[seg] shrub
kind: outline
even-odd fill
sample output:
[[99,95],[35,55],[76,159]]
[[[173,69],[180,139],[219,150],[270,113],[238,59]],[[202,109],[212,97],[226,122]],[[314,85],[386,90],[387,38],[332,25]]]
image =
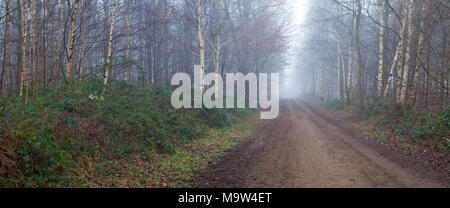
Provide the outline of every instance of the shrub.
[[393,112],[398,112],[402,110],[399,106],[394,103],[390,101],[380,99],[372,103],[369,103],[364,112],[364,118],[368,118],[374,116],[376,116]]
[[38,95],[30,96],[26,105],[21,98],[9,98],[0,100],[0,139],[6,138],[11,145],[7,148],[16,154],[14,159],[18,166],[14,178],[0,178],[0,186],[39,187],[59,184],[79,168],[84,168],[90,161],[128,158],[132,156],[138,155],[143,159],[150,159],[154,153],[161,153],[172,154],[177,145],[202,137],[209,127],[223,128],[232,124],[234,120],[249,114],[252,110],[236,109],[190,109],[176,110],[170,105],[172,88],[166,85],[157,85],[140,88],[130,85],[125,82],[112,80],[106,87],[98,76],[86,76],[83,81],[74,81],[69,85],[61,85],[47,90]]
[[211,109],[201,108],[203,109],[198,109],[197,114],[201,119],[205,121],[205,122],[208,126],[213,127],[222,128],[228,126],[231,122],[228,114],[227,114],[225,109]]
[[56,137],[52,136],[53,131],[49,128],[44,126],[40,126],[33,131],[32,134],[28,134],[23,142],[17,149],[16,153],[19,158],[19,163],[22,168],[20,170],[18,183],[34,183],[38,186],[43,186],[51,182],[55,182],[59,179],[63,178],[70,162],[68,153],[59,147],[56,141]]
[[439,141],[440,145],[443,149],[448,148],[449,144],[450,122],[450,108],[448,108],[442,112],[438,113],[430,113],[426,114],[418,112],[410,111],[406,113],[405,121],[402,126],[396,129],[397,134],[408,137],[414,139],[435,139]]
[[331,100],[325,101],[323,105],[326,106],[324,107],[330,110],[335,111],[336,111],[343,108],[344,107],[344,103],[341,101],[337,99],[333,99],[335,100]]

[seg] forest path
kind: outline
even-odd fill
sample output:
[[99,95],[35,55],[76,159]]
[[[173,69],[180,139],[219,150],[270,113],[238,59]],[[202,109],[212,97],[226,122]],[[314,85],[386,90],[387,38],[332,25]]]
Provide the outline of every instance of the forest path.
[[362,188],[391,187],[399,188],[408,187],[447,187],[444,184],[421,174],[417,170],[393,161],[373,148],[369,147],[365,141],[348,132],[319,114],[311,107],[306,105],[299,101],[291,100],[282,102],[279,117],[264,124],[254,137],[239,147],[229,152],[218,162],[212,165],[195,179],[194,187],[244,188],[330,188],[337,187],[341,188],[354,187]]

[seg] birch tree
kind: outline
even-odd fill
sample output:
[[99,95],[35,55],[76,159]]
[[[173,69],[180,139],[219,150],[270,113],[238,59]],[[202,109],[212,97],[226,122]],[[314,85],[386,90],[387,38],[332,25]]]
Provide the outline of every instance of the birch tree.
[[107,85],[110,74],[110,72],[112,68],[112,47],[113,41],[114,27],[115,23],[118,0],[114,0],[114,4],[113,9],[111,22],[110,29],[108,44],[107,55],[107,67],[105,72],[104,85]]
[[361,48],[360,33],[361,21],[362,9],[362,5],[361,0],[356,0],[357,7],[356,18],[356,42],[357,70],[356,74],[357,78],[358,93],[359,105],[361,112],[364,108],[364,92],[362,80],[362,65]]
[[[129,61],[131,58],[131,22],[130,7],[131,3],[130,1],[126,1],[126,12],[125,16],[127,37],[127,43],[126,56]],[[128,63],[124,71],[124,81],[128,81],[130,66]]]
[[[54,9],[52,2],[50,2],[47,4],[46,11],[44,11],[44,13],[48,13],[47,16],[49,19],[50,28],[49,30],[49,34],[46,38],[45,34],[43,35],[44,37],[44,45],[47,43],[47,46],[44,46],[45,50],[45,54],[43,72],[43,86],[44,92],[47,88],[48,80],[48,69],[47,69],[49,61],[50,52],[52,52],[53,48],[54,40],[53,42],[54,26],[54,17],[53,13]],[[54,64],[53,67],[57,67]]]
[[82,6],[83,4],[82,15],[80,24],[80,36],[78,52],[77,57],[77,66],[76,68],[78,72],[77,73],[77,79],[80,80],[82,79],[83,73],[83,64],[85,44],[85,35],[86,37],[85,30],[85,25],[87,9],[87,4],[86,0],[81,0]]
[[62,37],[63,33],[62,35],[63,29],[62,31],[63,23],[63,0],[60,0],[59,3],[59,16],[58,35],[58,43],[56,55],[55,68],[54,81],[54,85],[55,85],[59,84],[59,80],[61,68],[61,57],[62,57],[61,53]]
[[73,11],[71,17],[71,31],[69,35],[68,48],[67,54],[66,71],[66,78],[68,82],[70,82],[72,77],[73,61],[73,55],[75,47],[76,24],[76,22],[78,15],[79,0],[75,0]]
[[338,76],[338,94],[339,100],[344,101],[345,97],[344,86],[344,81],[343,77],[344,75],[343,70],[344,66],[340,63],[343,62],[342,57],[341,47],[341,43],[340,38],[337,38],[337,58]]
[[8,66],[9,50],[10,28],[10,22],[11,14],[10,16],[11,6],[11,0],[7,0],[6,3],[6,13],[5,28],[4,43],[4,47],[3,56],[4,54],[3,61],[3,69],[1,78],[1,82],[0,86],[1,96],[6,97],[7,91],[7,85],[6,87],[7,80]]
[[423,76],[424,72],[424,63],[425,59],[423,55],[423,53],[425,42],[425,34],[426,28],[425,21],[428,14],[428,10],[430,2],[430,0],[424,0],[424,2],[421,14],[419,37],[418,43],[417,56],[416,67],[414,73],[414,78],[413,83],[411,87],[411,93],[412,99],[411,104],[415,104],[416,106],[419,104],[418,93],[418,89],[420,85],[420,82]]
[[201,80],[200,87],[201,92],[203,93],[204,89],[203,91],[204,86],[203,79],[205,71],[205,44],[203,31],[202,26],[202,0],[198,0],[197,7],[197,19],[196,24],[197,28],[198,40],[199,49],[200,65],[201,66],[200,79]]
[[405,47],[407,40],[408,19],[409,15],[408,5],[408,0],[403,0],[403,14],[401,28],[400,33],[399,54],[399,59],[397,63],[397,81],[395,91],[394,89],[395,93],[396,102],[400,105],[402,90],[402,86],[403,86],[405,59],[404,61],[405,55]]
[[384,6],[384,0],[378,0],[379,9],[380,21],[379,42],[379,58],[378,79],[378,95],[382,96],[384,91],[384,78],[385,74],[384,63],[384,52],[385,48],[384,47],[385,43],[384,39],[385,33],[385,27]]
[[405,62],[405,66],[402,77],[403,77],[402,82],[401,88],[400,93],[401,91],[400,100],[400,104],[405,105],[403,106],[407,105],[408,92],[409,82],[410,82],[409,78],[411,66],[412,53],[414,30],[413,23],[414,19],[415,7],[415,0],[409,0],[409,4],[408,23],[408,34],[406,52]]
[[28,29],[27,22],[28,22],[26,17],[28,16],[28,4],[29,3],[24,0],[19,0],[19,7],[20,13],[21,19],[20,17],[21,23],[21,45],[22,51],[21,58],[22,58],[21,62],[22,70],[21,68],[20,79],[20,89],[19,93],[20,97],[23,97],[24,90],[28,87],[27,74],[26,50],[27,42],[27,38],[28,34],[27,33]]
[[36,76],[37,78],[36,69],[36,61],[37,57],[36,44],[37,43],[35,27],[36,18],[36,14],[35,1],[31,0],[30,3],[30,20],[31,18],[30,25],[30,43],[31,49],[29,52],[29,57],[31,64],[31,87],[33,91],[34,92],[35,92],[36,86]]
[[[385,96],[389,94],[390,87],[392,84],[392,95],[395,99],[397,97],[398,87],[401,83],[402,78],[400,77],[403,73],[402,68],[403,70],[403,63],[404,45],[406,33],[407,15],[407,9],[405,4],[404,6],[404,0],[399,0],[399,4],[400,12],[401,14],[399,18],[400,20],[400,27],[399,42],[397,46],[391,68],[390,69],[390,76],[388,80],[387,85],[385,92]],[[394,79],[396,79],[396,84],[394,87]]]
[[347,104],[350,104],[351,102],[352,95],[354,90],[354,83],[353,79],[354,75],[354,69],[353,65],[354,65],[353,61],[354,53],[354,32],[355,18],[355,14],[354,16],[352,12],[351,19],[350,39],[349,49],[348,68],[348,74],[347,83],[348,89],[346,90],[347,94]]
[[325,79],[324,81],[325,76],[324,67],[323,69],[323,65],[321,62],[320,67],[320,75],[319,92],[320,90],[319,95],[321,99],[324,99],[324,85]]

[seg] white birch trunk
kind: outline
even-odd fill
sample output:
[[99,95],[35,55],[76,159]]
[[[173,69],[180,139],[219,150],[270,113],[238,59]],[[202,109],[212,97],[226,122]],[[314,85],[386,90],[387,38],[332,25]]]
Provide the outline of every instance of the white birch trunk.
[[204,84],[203,81],[205,70],[205,45],[202,28],[201,24],[202,14],[202,0],[198,0],[197,11],[197,29],[199,45],[200,67],[201,65],[200,80],[200,88],[203,95],[204,88]]
[[60,0],[59,5],[59,18],[58,43],[56,57],[56,61],[55,66],[56,66],[55,70],[54,83],[56,86],[59,82],[59,78],[61,69],[60,70],[61,62],[61,58],[62,32],[63,11],[63,0]]
[[384,43],[385,29],[384,6],[384,0],[378,0],[379,8],[380,22],[379,41],[380,41],[379,46],[379,59],[378,78],[378,95],[381,96],[383,95],[384,81],[385,72],[384,67],[384,49],[385,41]]
[[107,68],[105,74],[104,85],[107,85],[110,73],[110,71],[112,68],[112,49],[113,37],[115,20],[116,16],[116,12],[117,8],[118,0],[115,0],[114,2],[114,6],[112,16],[111,25],[110,29],[108,45],[107,56]]
[[22,47],[21,45],[22,51],[22,61],[21,59],[22,68],[20,78],[20,91],[19,93],[20,97],[24,97],[23,96],[24,87],[26,90],[27,86],[27,81],[26,77],[27,73],[26,52],[27,40],[27,29],[28,29],[26,16],[27,18],[28,14],[28,8],[27,3],[23,0],[19,0],[19,4],[21,16],[21,27],[22,25],[21,32],[21,41]]
[[403,74],[402,87],[400,91],[400,104],[405,105],[403,106],[407,105],[408,94],[409,82],[410,82],[409,78],[411,66],[412,53],[414,29],[413,24],[414,17],[415,11],[415,0],[409,0],[409,4],[408,23],[408,34],[406,51],[405,64],[404,72]]
[[411,104],[415,104],[418,105],[420,101],[418,99],[418,89],[423,75],[424,65],[424,60],[423,53],[425,42],[425,28],[426,30],[425,21],[426,17],[427,17],[430,0],[424,0],[424,2],[421,15],[421,19],[419,37],[418,48],[417,53],[416,70],[415,68],[414,79],[413,84],[411,90],[411,95],[413,99]]
[[75,46],[75,41],[76,23],[76,19],[77,21],[79,2],[81,0],[75,0],[75,2],[72,15],[71,18],[71,31],[69,35],[67,58],[66,69],[66,78],[69,83],[71,80],[73,65],[73,54]]

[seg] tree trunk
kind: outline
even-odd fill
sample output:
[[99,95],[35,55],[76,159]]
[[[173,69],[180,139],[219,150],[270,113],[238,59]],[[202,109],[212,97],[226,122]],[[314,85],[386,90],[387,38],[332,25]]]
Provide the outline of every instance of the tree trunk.
[[338,76],[338,97],[340,101],[344,101],[345,97],[343,86],[343,67],[341,64],[341,45],[339,37],[337,40],[337,58]]
[[8,62],[9,54],[8,50],[9,48],[10,26],[10,16],[11,4],[11,0],[7,0],[6,3],[6,15],[5,26],[4,47],[4,51],[3,68],[1,80],[0,90],[1,92],[1,96],[6,97],[7,93],[7,85],[6,87],[7,79]]
[[320,87],[319,91],[320,95],[319,95],[322,100],[324,97],[324,69],[322,63],[320,65]]
[[201,26],[202,20],[201,22],[202,16],[202,0],[198,0],[197,11],[197,29],[199,45],[200,64],[201,68],[200,77],[200,88],[202,95],[204,90],[203,91],[204,86],[203,79],[205,71],[205,46],[203,34],[202,25]]
[[71,18],[71,31],[69,35],[68,48],[67,56],[66,71],[66,76],[67,82],[71,82],[72,71],[73,67],[73,54],[75,46],[76,25],[76,22],[78,15],[79,0],[75,0],[74,6]]
[[399,49],[400,51],[399,56],[399,60],[397,64],[397,72],[398,72],[396,88],[395,93],[396,101],[399,105],[400,104],[402,89],[403,84],[404,66],[405,62],[404,61],[404,55],[405,57],[404,51],[406,40],[408,21],[408,6],[407,1],[409,0],[403,0],[404,7],[403,10],[402,21],[400,35]]
[[59,83],[61,67],[61,59],[62,55],[61,54],[62,36],[63,12],[63,0],[60,0],[59,5],[59,21],[58,42],[57,51],[56,55],[55,68],[54,85],[58,85]]
[[311,93],[313,97],[316,97],[316,86],[317,82],[316,78],[316,74],[314,70],[314,69],[311,70],[312,86]]
[[[216,75],[216,79],[219,79],[220,71],[220,58],[223,45],[222,44],[221,37],[222,29],[221,20],[222,0],[217,0],[218,5],[217,18],[217,31],[215,47],[212,47],[216,49],[214,49],[215,55],[214,68]],[[216,85],[216,95],[219,95],[220,86],[218,85]]]
[[[401,0],[399,1],[400,19],[400,33],[399,42],[396,49],[393,62],[390,69],[390,74],[389,78],[387,82],[387,86],[385,91],[385,95],[386,97],[389,93],[390,87],[392,86],[392,93],[392,97],[396,98],[397,96],[398,86],[400,82],[401,84],[401,77],[399,76],[403,65],[402,63],[403,59],[404,44],[406,33],[406,25],[407,21],[406,20],[407,16],[406,15],[407,11],[406,6],[403,5],[404,1],[405,0]],[[396,79],[396,87],[391,85],[394,85],[394,79]]]
[[428,13],[428,9],[430,1],[431,0],[424,0],[424,2],[421,15],[421,21],[420,25],[419,38],[416,63],[416,68],[414,74],[414,78],[411,90],[412,102],[411,104],[416,104],[414,105],[419,106],[420,102],[418,94],[418,89],[420,85],[420,81],[422,80],[424,70],[424,58],[423,53],[425,42],[425,32],[426,28],[425,21]]
[[[443,31],[442,42],[441,65],[440,80],[440,108],[442,112],[444,109],[444,105],[447,105],[448,101],[449,94],[448,85],[449,74],[448,61],[448,53],[447,42],[448,38],[447,33],[447,27],[444,27],[442,33]],[[443,23],[446,25],[448,24]]]
[[[131,18],[129,14],[130,12],[130,5],[128,4],[132,3],[128,1],[126,2],[127,4],[126,19],[127,37],[127,47],[126,56],[128,60],[126,61],[130,61],[131,57]],[[129,74],[130,68],[130,64],[127,64],[124,73],[124,81],[128,81]]]
[[83,9],[82,13],[80,31],[80,37],[79,48],[77,56],[77,71],[78,71],[77,75],[77,79],[80,80],[82,79],[83,73],[83,66],[82,62],[84,57],[84,53],[85,35],[85,24],[87,5],[86,0],[82,0]]
[[28,7],[27,3],[23,0],[19,0],[19,4],[21,16],[21,44],[22,52],[21,56],[22,56],[21,66],[22,66],[20,78],[20,87],[19,96],[23,98],[23,93],[25,88],[26,89],[28,84],[27,79],[27,68],[26,59],[26,55],[27,35],[28,37],[27,30],[28,28],[27,21],[26,17],[28,17]]
[[341,64],[341,85],[342,101],[343,105],[346,105],[346,91],[347,87],[346,76],[347,72],[346,71],[346,66],[345,64],[344,55],[342,51],[342,48],[340,48],[341,54],[340,52]]
[[30,43],[31,49],[29,52],[29,58],[31,61],[32,72],[31,75],[32,76],[31,83],[31,87],[33,92],[35,92],[36,88],[36,80],[37,82],[36,76],[37,78],[36,69],[36,61],[37,57],[36,44],[37,42],[36,37],[35,24],[36,20],[35,13],[35,1],[31,0],[30,3],[30,14],[31,18],[30,25]]
[[354,74],[353,59],[354,53],[353,55],[354,33],[354,16],[352,16],[352,22],[351,35],[350,40],[351,38],[349,49],[348,69],[348,82],[347,84],[348,88],[346,92],[347,92],[347,104],[350,105],[354,87],[354,83],[353,78]]
[[357,0],[357,7],[356,28],[356,35],[357,65],[357,78],[358,92],[359,106],[361,113],[364,108],[364,103],[362,77],[362,66],[360,40],[360,31],[361,21],[362,7],[361,0]]
[[46,54],[42,52],[42,51],[45,46],[44,47],[45,39],[45,21],[44,17],[45,13],[45,0],[42,0],[40,4],[39,11],[40,16],[39,21],[38,33],[37,38],[37,52],[35,53],[36,63],[36,76],[35,89],[34,93],[37,94],[39,89],[40,88],[42,79],[41,66],[40,60],[44,60]]
[[403,75],[402,86],[401,90],[400,103],[401,105],[405,106],[407,105],[409,84],[410,82],[409,78],[412,61],[411,63],[413,48],[412,50],[413,45],[413,41],[414,29],[413,24],[415,9],[415,0],[409,0],[409,4],[408,25],[408,31],[407,46],[406,50],[405,67]]
[[384,65],[384,57],[385,43],[384,39],[385,33],[385,20],[384,13],[384,0],[378,0],[379,8],[380,21],[379,42],[379,59],[378,76],[378,80],[377,78],[378,84],[378,90],[377,92],[380,97],[384,94],[384,78],[385,74]]
[[49,33],[47,46],[45,50],[45,57],[43,71],[43,85],[44,91],[46,90],[48,82],[48,72],[47,68],[49,60],[49,54],[53,49],[53,38],[54,30],[53,32],[54,24],[54,15],[52,15],[54,8],[53,4],[50,2],[48,5],[49,8],[48,8],[50,15],[50,29]]
[[114,6],[112,16],[111,25],[110,29],[108,45],[107,56],[107,68],[105,74],[104,85],[107,85],[110,74],[110,70],[112,69],[112,48],[113,38],[114,28],[116,13],[117,8],[118,0],[115,0],[114,2]]

